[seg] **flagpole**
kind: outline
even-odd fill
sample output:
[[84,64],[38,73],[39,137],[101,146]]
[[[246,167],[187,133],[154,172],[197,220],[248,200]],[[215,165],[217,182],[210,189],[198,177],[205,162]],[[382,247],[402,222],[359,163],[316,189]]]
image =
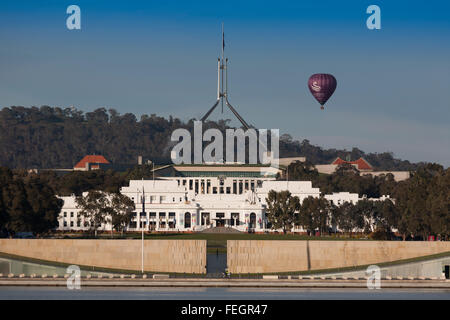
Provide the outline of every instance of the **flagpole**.
[[[139,219],[141,226],[141,269],[142,275],[144,272],[144,226],[142,221],[141,220],[141,213],[140,215],[140,219]],[[146,212],[145,211],[145,197],[144,186],[143,186],[141,199],[142,201],[142,213]]]
[[[221,66],[221,76],[222,80],[221,82],[221,86],[222,96],[224,93],[224,48],[225,44],[224,39],[224,24],[222,21],[222,49]],[[222,115],[223,113],[223,106],[224,102],[222,98],[222,105],[221,103],[222,111]]]

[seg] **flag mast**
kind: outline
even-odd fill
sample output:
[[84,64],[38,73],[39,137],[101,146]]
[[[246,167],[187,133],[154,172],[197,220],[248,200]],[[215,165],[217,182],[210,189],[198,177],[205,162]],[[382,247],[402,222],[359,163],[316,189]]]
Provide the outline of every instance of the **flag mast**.
[[227,63],[229,59],[225,58],[224,51],[225,44],[224,35],[224,25],[222,22],[222,48],[221,57],[218,58],[218,74],[217,99],[215,103],[201,119],[203,123],[215,109],[221,101],[222,111],[223,114],[223,105],[225,104],[232,112],[241,123],[247,131],[250,127],[246,122],[233,107],[228,100],[228,90],[227,67]]

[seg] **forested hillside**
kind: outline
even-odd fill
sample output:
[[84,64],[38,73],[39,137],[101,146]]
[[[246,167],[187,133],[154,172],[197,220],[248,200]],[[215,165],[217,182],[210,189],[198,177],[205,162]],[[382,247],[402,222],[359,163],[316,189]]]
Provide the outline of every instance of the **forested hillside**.
[[[184,122],[172,117],[168,119],[154,115],[144,115],[138,120],[134,114],[128,113],[122,115],[112,108],[108,110],[101,108],[94,111],[85,113],[74,108],[54,108],[47,106],[26,108],[14,106],[0,110],[0,165],[12,168],[71,168],[86,154],[103,154],[110,162],[118,164],[135,164],[138,156],[142,155],[144,159],[151,159],[156,163],[170,163],[170,135],[174,129],[182,127],[189,129],[193,127],[192,120]],[[408,161],[395,159],[392,154],[387,152],[379,154],[371,153],[367,154],[356,148],[350,151],[333,149],[324,149],[318,146],[311,145],[308,140],[298,141],[285,134],[280,138],[280,156],[304,156],[314,164],[321,164],[330,163],[338,156],[342,158],[350,156],[352,160],[363,156],[376,168],[382,170],[415,170],[419,164],[413,164]],[[228,129],[227,121],[207,122],[206,127],[216,127],[222,130]]]

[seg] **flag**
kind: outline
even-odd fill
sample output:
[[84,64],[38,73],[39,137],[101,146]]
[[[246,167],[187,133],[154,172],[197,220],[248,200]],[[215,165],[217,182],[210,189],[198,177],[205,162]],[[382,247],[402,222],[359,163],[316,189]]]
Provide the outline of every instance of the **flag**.
[[224,51],[225,46],[224,33],[224,32],[223,30],[222,41],[223,39],[222,44],[222,48]]

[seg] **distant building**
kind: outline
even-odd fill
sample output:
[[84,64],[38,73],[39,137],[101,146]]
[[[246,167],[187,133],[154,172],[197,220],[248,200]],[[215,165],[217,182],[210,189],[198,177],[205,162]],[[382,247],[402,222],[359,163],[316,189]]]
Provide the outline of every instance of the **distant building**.
[[354,166],[359,171],[361,175],[369,175],[376,176],[392,174],[396,182],[400,181],[405,180],[410,178],[410,171],[375,171],[373,167],[366,159],[360,158],[354,161],[346,161],[338,157],[330,164],[325,164],[315,165],[315,167],[319,173],[327,174],[331,174],[335,172],[339,165],[346,164],[350,164]]
[[108,165],[111,163],[107,160],[106,160],[104,156],[100,155],[86,155],[83,159],[78,162],[74,167],[74,170],[81,171],[86,171],[100,169],[102,165]]
[[353,161],[346,161],[338,157],[331,163],[334,165],[349,164],[353,165],[360,171],[372,171],[374,170],[372,166],[364,159],[362,157],[357,160]]

